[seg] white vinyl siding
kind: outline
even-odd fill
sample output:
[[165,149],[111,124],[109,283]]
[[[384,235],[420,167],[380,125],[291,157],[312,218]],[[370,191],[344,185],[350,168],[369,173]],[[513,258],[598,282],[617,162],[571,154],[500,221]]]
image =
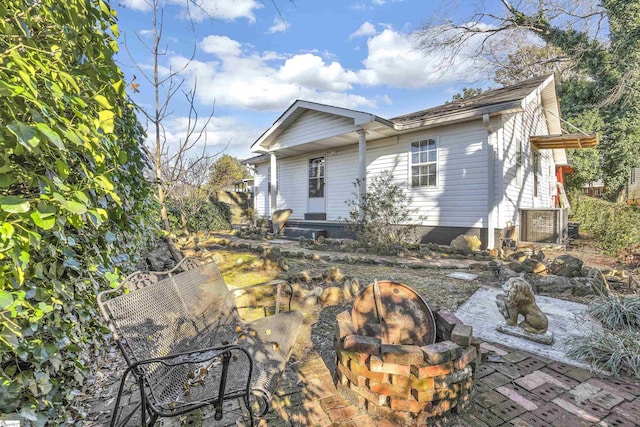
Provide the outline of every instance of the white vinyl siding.
[[256,172],[254,182],[254,207],[257,216],[265,216],[269,215],[269,204],[268,177],[269,163],[263,163],[256,166]]
[[[518,223],[518,208],[553,207],[555,165],[552,150],[539,150],[538,196],[534,196],[534,150],[530,143],[529,137],[533,135],[548,135],[547,123],[542,110],[538,102],[530,102],[524,112],[503,116],[503,122],[502,127],[499,131],[499,140],[503,147],[502,164],[504,176],[503,186],[504,196],[500,204],[497,228],[504,228],[508,222],[514,225]],[[518,141],[521,141],[522,149],[521,182],[518,182],[517,171],[518,171],[517,152]]]
[[279,149],[293,147],[297,145],[341,135],[358,129],[353,123],[353,119],[345,117],[333,115],[321,112],[308,110],[290,126],[278,139],[272,146],[271,149]]
[[328,155],[326,159],[327,164],[326,177],[326,190],[325,194],[326,202],[326,212],[328,220],[344,220],[349,218],[350,209],[346,201],[355,199],[356,188],[354,185],[358,177],[358,155],[357,146],[352,146]]
[[[429,226],[472,227],[485,227],[488,205],[487,197],[488,189],[487,163],[488,163],[487,133],[480,120],[472,122],[439,128],[435,131],[423,131],[400,136],[395,143],[368,144],[367,157],[368,162],[367,175],[372,177],[388,170],[393,174],[395,183],[405,189],[413,199],[413,206],[418,209],[414,216],[414,221],[420,216],[427,217],[421,224]],[[411,143],[423,139],[432,138],[438,140],[438,154],[437,165],[438,173],[438,187],[411,187],[408,169]]]

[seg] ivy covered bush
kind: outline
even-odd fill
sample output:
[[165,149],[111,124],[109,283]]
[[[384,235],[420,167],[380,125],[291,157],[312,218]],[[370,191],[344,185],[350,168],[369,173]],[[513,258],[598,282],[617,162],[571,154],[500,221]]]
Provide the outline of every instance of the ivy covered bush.
[[572,220],[580,222],[580,228],[592,237],[603,250],[612,255],[618,255],[626,248],[640,245],[640,211],[638,207],[619,202],[618,203],[574,193],[571,198],[571,203],[573,214]]
[[191,197],[185,200],[168,199],[167,203],[168,217],[171,228],[173,232],[185,232],[190,233],[200,231],[228,230],[231,228],[232,214],[230,205],[227,203],[211,200],[205,195],[201,197]]
[[97,292],[107,287],[130,268],[144,241],[145,230],[153,208],[148,185],[142,175],[147,163],[141,151],[143,131],[126,97],[123,77],[113,58],[117,45],[118,30],[114,13],[103,0],[2,0],[0,7],[0,414],[17,414],[28,423],[57,425],[80,420],[83,414],[74,400],[95,360],[90,356],[105,344],[95,301]]

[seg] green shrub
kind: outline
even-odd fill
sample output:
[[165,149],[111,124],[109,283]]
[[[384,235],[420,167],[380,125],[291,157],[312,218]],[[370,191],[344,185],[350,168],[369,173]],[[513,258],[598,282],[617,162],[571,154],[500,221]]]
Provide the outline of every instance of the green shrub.
[[96,295],[130,270],[147,238],[153,204],[149,187],[142,174],[148,164],[141,151],[144,132],[126,98],[123,76],[113,59],[117,47],[115,13],[102,0],[69,0],[61,3],[57,0],[3,0],[0,5],[0,378],[0,414],[19,414],[27,424],[52,425],[81,421],[83,413],[76,396],[81,393],[86,376],[95,371],[96,355],[105,348],[104,334],[96,304]]
[[618,255],[625,249],[631,246],[640,245],[640,208],[622,203],[616,203],[597,198],[580,195],[574,193],[571,198],[571,203],[573,214],[572,220],[580,222],[581,229],[591,236],[604,251],[610,254]]
[[591,316],[601,322],[603,329],[569,341],[568,346],[567,356],[590,363],[593,369],[603,371],[609,371],[615,374],[633,373],[636,377],[640,378],[640,297],[636,295],[630,296],[622,296],[611,295],[607,296],[601,296],[591,301],[588,311]]
[[632,373],[638,378],[640,378],[640,332],[628,330],[618,331],[605,330],[601,332],[595,332],[587,336],[572,340],[568,344],[567,356],[575,359],[584,361],[591,364],[592,368],[597,371],[609,371],[615,375]]
[[628,329],[640,331],[640,297],[633,295],[617,295],[611,294],[608,296],[599,297],[591,301],[589,305],[589,314],[594,318],[602,323],[603,327],[612,330],[619,330]]
[[393,176],[390,172],[386,171],[379,175],[372,178],[368,184],[362,202],[359,197],[359,192],[362,182],[358,179],[354,184],[357,190],[354,194],[354,198],[346,202],[348,206],[352,208],[346,227],[347,231],[355,234],[360,246],[372,252],[382,254],[395,254],[399,248],[406,248],[417,243],[416,232],[417,225],[412,221],[425,219],[421,216],[413,217],[417,209],[412,208],[412,198],[401,188],[393,183]]
[[[186,217],[187,231],[191,233],[201,231],[230,230],[231,226],[232,215],[231,210],[231,206],[227,203],[216,201],[207,200],[206,198],[193,198],[188,201],[186,206],[181,206],[183,210],[190,213]],[[168,211],[169,221],[173,231],[178,232],[183,230],[182,218],[181,213],[184,211],[177,207],[175,200],[169,200],[167,205]]]

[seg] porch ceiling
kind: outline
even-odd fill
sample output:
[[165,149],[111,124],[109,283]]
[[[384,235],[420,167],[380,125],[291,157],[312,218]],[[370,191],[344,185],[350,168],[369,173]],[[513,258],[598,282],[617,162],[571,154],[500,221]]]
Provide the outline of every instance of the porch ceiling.
[[534,148],[539,150],[546,149],[579,149],[596,147],[598,143],[598,135],[595,133],[589,135],[583,134],[569,134],[555,135],[533,136],[530,137],[530,142]]

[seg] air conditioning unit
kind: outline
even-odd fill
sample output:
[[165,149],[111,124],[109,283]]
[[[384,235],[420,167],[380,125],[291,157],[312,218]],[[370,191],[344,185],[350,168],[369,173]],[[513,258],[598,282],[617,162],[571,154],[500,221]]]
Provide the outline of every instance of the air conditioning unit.
[[568,212],[566,208],[533,208],[529,209],[520,209],[520,242],[560,243],[566,238],[568,230]]

